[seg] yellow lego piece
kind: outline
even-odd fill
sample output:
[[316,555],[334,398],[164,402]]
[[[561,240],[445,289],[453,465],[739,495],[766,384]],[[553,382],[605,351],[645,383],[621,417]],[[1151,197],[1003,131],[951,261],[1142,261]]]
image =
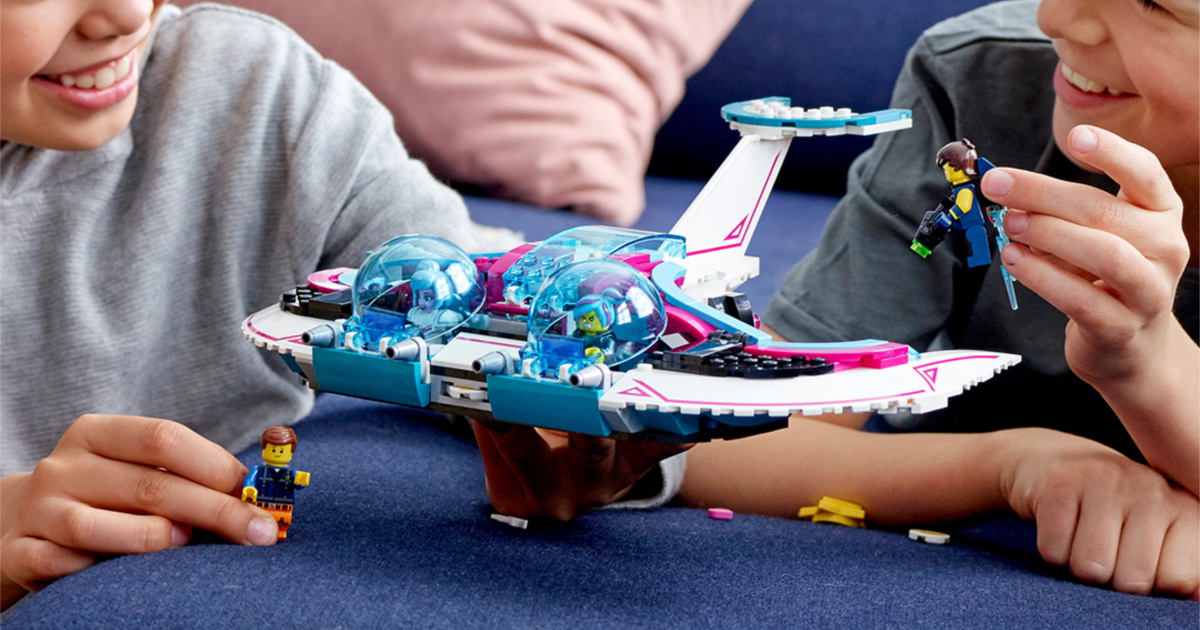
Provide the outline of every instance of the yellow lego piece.
[[826,512],[822,512],[813,516],[812,520],[815,524],[823,522],[839,524],[849,527],[864,527],[863,523],[854,519],[836,514]]
[[310,481],[310,473],[302,471],[296,471],[295,484],[302,486],[308,486]]
[[865,519],[865,511],[861,506],[849,502],[826,496],[822,498],[818,504],[820,509],[842,516],[857,519]]
[[816,506],[811,506],[807,507],[804,507],[800,509],[798,514],[799,518],[804,519],[811,518],[819,512],[819,508]]

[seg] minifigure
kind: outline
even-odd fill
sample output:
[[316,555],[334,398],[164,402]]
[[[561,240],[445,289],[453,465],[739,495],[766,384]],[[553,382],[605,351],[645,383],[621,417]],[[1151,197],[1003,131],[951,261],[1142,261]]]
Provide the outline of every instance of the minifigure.
[[[961,141],[946,144],[937,154],[937,163],[953,187],[951,193],[944,198],[936,209],[925,214],[911,245],[911,249],[925,258],[941,243],[952,227],[965,232],[971,252],[967,260],[968,267],[990,266],[991,259],[983,213],[980,207],[976,184],[983,175],[994,166],[990,161],[977,155],[974,145],[964,137]],[[1007,208],[988,203],[987,215],[997,230],[996,243],[1002,250],[1009,242],[1003,223]],[[1002,262],[1002,273],[1012,310],[1018,309],[1014,286],[1015,280]]]
[[616,337],[611,329],[615,318],[614,304],[621,300],[620,294],[614,289],[609,288],[598,294],[588,295],[579,300],[572,310],[572,316],[576,324],[573,336],[582,339],[585,345],[585,358],[594,363],[604,363],[616,348]]
[[447,273],[441,270],[436,262],[429,260],[420,262],[410,281],[414,305],[407,313],[408,324],[419,328],[418,335],[423,336],[453,326],[462,321],[462,315],[446,308],[453,296],[453,286]]
[[[936,209],[926,214],[912,242],[911,249],[923,258],[927,257],[945,237],[952,227],[964,232],[970,247],[970,254],[966,261],[969,268],[989,265],[991,260],[987,231],[979,204],[976,183],[983,172],[993,165],[978,156],[973,144],[964,137],[961,141],[949,143],[940,149],[936,158],[938,167],[942,169],[948,182],[953,186],[951,193],[943,199]],[[986,168],[977,170],[977,161]]]
[[278,540],[285,540],[292,518],[295,490],[309,485],[310,476],[308,472],[292,470],[288,465],[298,445],[295,432],[289,427],[278,425],[269,428],[263,432],[260,442],[264,464],[253,467],[245,479],[241,500],[253,502],[274,516],[278,525]]

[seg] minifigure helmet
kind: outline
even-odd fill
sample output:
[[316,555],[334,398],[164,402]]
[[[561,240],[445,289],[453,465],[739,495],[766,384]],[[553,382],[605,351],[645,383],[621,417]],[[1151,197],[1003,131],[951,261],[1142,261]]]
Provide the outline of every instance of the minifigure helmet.
[[970,177],[978,176],[976,165],[977,153],[973,144],[964,137],[962,140],[950,143],[942,147],[937,153],[936,162],[939,169],[948,163],[955,169]]
[[615,289],[605,289],[602,293],[587,295],[580,299],[572,310],[573,317],[577,320],[594,311],[602,328],[607,329],[611,327],[614,319],[614,303],[620,300],[620,295]]

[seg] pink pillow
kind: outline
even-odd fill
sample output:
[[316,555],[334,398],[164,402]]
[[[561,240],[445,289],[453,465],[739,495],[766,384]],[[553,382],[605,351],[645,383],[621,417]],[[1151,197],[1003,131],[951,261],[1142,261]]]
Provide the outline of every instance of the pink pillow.
[[324,54],[348,68],[393,111],[397,130],[412,155],[424,160],[439,178],[477,187],[492,195],[548,207],[563,207],[620,224],[634,223],[644,208],[643,179],[655,133],[682,97],[685,79],[707,61],[752,0],[316,0],[232,0],[235,4],[270,14],[288,24]]

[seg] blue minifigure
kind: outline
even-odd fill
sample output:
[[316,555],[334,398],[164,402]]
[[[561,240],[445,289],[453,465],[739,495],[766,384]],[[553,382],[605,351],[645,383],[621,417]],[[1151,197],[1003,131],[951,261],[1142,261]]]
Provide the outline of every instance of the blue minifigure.
[[425,260],[420,263],[410,279],[413,301],[413,305],[406,314],[408,325],[419,327],[419,336],[424,336],[458,324],[462,321],[462,315],[446,308],[454,296],[452,283],[447,273],[441,270],[435,261]]
[[975,183],[982,174],[992,166],[990,162],[977,156],[974,145],[964,138],[959,141],[950,143],[941,148],[937,155],[937,164],[943,171],[947,180],[953,187],[951,192],[935,210],[926,214],[912,242],[911,249],[925,259],[952,228],[964,232],[970,247],[970,253],[966,262],[969,267],[988,266],[991,262],[987,230],[980,207]]
[[594,363],[604,363],[607,357],[611,356],[616,347],[616,338],[611,329],[615,319],[615,306],[622,298],[616,290],[609,288],[598,294],[588,295],[580,299],[571,311],[576,327],[573,336],[582,339],[585,345],[585,358]]
[[298,444],[295,432],[289,427],[277,425],[269,428],[263,433],[260,442],[264,464],[253,467],[243,483],[242,500],[253,502],[274,516],[278,525],[278,540],[287,539],[287,531],[292,520],[295,490],[309,485],[310,473],[291,469],[288,465]]

